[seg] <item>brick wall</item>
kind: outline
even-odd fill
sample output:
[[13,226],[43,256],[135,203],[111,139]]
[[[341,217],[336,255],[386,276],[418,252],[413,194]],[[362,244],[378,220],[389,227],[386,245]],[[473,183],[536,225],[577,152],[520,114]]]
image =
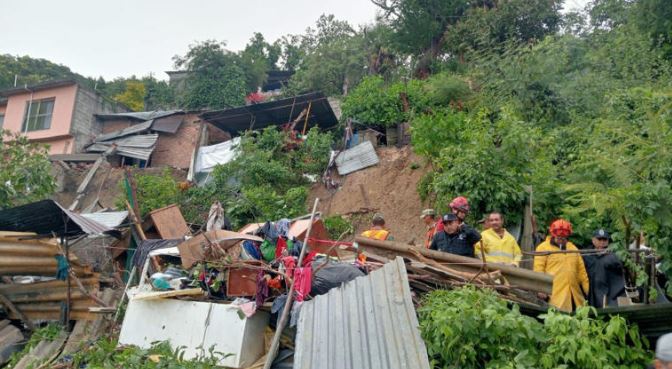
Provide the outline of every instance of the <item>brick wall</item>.
[[187,169],[190,167],[192,155],[198,139],[201,122],[199,118],[194,114],[186,114],[184,120],[176,134],[160,133],[157,145],[151,157],[151,167],[168,166],[183,169]]
[[121,105],[106,100],[100,95],[85,88],[79,87],[77,92],[70,134],[75,138],[75,144],[74,153],[82,152],[84,147],[93,141],[95,137],[103,132],[103,128],[100,122],[95,119],[94,114],[105,114],[125,112],[129,110]]
[[211,145],[227,141],[231,139],[231,135],[229,133],[218,128],[212,124],[207,122],[203,122],[207,125],[208,133],[208,140],[206,145]]

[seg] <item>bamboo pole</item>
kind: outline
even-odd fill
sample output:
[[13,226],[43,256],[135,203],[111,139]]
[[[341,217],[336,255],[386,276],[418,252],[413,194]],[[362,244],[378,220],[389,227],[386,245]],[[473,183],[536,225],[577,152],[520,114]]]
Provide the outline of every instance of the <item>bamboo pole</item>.
[[[424,257],[440,262],[449,264],[451,268],[465,272],[474,273],[479,271],[485,263],[478,259],[461,256],[444,252],[421,248],[416,247],[393,241],[381,241],[359,236],[354,239],[359,247],[375,253],[381,253],[394,256],[399,255],[417,260],[417,258],[414,253],[417,251]],[[548,274],[536,272],[503,264],[487,263],[488,269],[492,271],[500,271],[503,276],[510,282],[513,287],[550,294],[552,291],[553,277]]]

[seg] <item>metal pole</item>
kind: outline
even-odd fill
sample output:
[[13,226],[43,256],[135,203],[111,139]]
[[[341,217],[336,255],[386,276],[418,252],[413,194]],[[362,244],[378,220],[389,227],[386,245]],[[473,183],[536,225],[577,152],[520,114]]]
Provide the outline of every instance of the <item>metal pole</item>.
[[[270,369],[273,362],[277,354],[278,349],[281,336],[288,319],[292,304],[293,304],[293,295],[295,288],[294,278],[292,278],[287,298],[282,313],[276,327],[276,329],[263,369]],[[297,266],[301,267],[306,252],[307,246],[319,201],[319,198],[316,198],[311,215],[310,221],[302,247]]]

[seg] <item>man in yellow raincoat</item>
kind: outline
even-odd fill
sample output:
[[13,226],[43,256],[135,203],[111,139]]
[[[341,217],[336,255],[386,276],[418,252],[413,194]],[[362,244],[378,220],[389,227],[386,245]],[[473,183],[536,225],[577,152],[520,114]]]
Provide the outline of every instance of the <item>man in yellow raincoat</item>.
[[392,240],[392,239],[388,230],[384,229],[385,225],[385,221],[382,214],[377,213],[373,216],[372,223],[372,227],[368,230],[363,232],[361,235],[368,238],[379,240]]
[[554,277],[552,293],[550,297],[550,304],[561,310],[569,312],[585,304],[584,295],[589,292],[589,279],[581,255],[577,253],[558,253],[558,251],[573,250],[578,250],[574,244],[568,241],[568,237],[572,234],[572,226],[568,221],[560,219],[553,222],[550,227],[550,236],[535,249],[537,253],[549,252],[550,253],[536,255],[534,259],[534,271],[550,274]]
[[498,263],[512,265],[518,267],[522,257],[521,250],[515,238],[508,232],[504,226],[504,218],[501,212],[490,212],[486,219],[486,223],[489,227],[481,233],[482,240],[475,245],[475,256],[481,258],[481,248],[487,263]]

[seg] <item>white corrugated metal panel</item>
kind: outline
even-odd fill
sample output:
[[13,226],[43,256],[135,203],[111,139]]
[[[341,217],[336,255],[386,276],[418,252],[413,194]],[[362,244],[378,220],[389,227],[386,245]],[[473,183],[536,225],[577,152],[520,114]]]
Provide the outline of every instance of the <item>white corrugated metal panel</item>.
[[116,212],[104,212],[90,213],[86,213],[80,214],[85,218],[93,220],[110,228],[115,228],[120,226],[128,216],[128,211],[120,211]]
[[402,258],[398,257],[392,262],[388,263],[368,276],[360,277],[311,300],[302,304],[298,325],[294,363],[294,369],[320,368],[325,369],[430,369],[426,348],[419,331],[419,325],[411,297],[406,270]]
[[379,163],[379,159],[371,142],[369,141],[364,141],[364,142],[350,149],[343,151],[338,155],[336,156],[335,161],[339,175],[345,175],[364,168],[375,165]]
[[153,124],[153,120],[148,120],[148,121],[141,123],[133,125],[124,129],[100,135],[96,137],[95,142],[101,142],[110,140],[116,138],[126,136],[133,134],[140,133],[149,130]]
[[119,338],[119,345],[135,345],[145,349],[150,348],[155,341],[169,341],[173,348],[184,347],[184,359],[192,359],[198,357],[204,349],[206,354],[212,346],[216,352],[231,355],[220,360],[219,364],[226,367],[238,368],[250,366],[264,354],[264,330],[268,323],[269,315],[263,311],[258,311],[250,318],[241,318],[239,309],[232,305],[193,301],[184,301],[172,299],[144,300],[130,299]]
[[116,153],[120,155],[144,160],[148,160],[156,145],[159,135],[157,134],[148,134],[144,135],[135,135],[103,142],[98,142],[86,148],[87,151],[92,152],[104,152],[113,144],[117,144],[117,149]]

